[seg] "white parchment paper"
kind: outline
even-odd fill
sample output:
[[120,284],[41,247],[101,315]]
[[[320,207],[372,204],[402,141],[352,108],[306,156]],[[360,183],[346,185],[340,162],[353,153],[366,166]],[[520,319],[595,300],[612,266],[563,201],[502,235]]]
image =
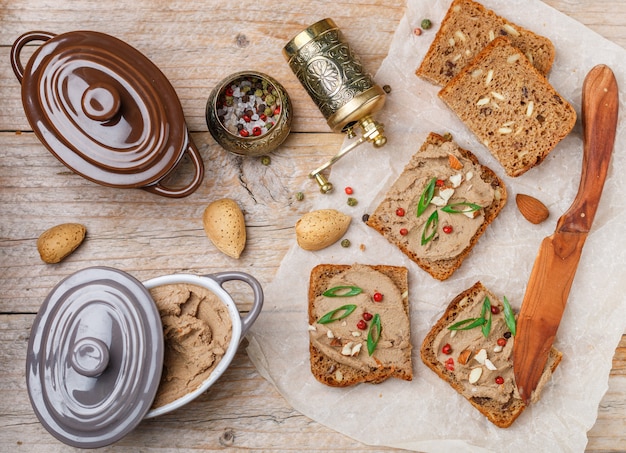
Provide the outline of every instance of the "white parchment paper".
[[[612,162],[593,228],[588,238],[555,343],[565,356],[539,402],[528,408],[509,429],[498,429],[419,360],[421,341],[453,297],[479,280],[501,297],[505,294],[515,308],[519,308],[540,241],[554,231],[557,219],[571,205],[578,187],[582,162],[582,146],[580,116],[581,89],[585,75],[595,64],[608,64],[614,71],[620,87],[626,87],[626,51],[538,0],[485,0],[481,3],[514,22],[551,38],[558,52],[549,78],[554,87],[575,106],[580,118],[573,132],[537,167],[517,178],[507,178],[499,164],[437,97],[438,89],[414,75],[451,1],[408,1],[405,17],[400,22],[388,54],[374,80],[380,85],[392,86],[384,110],[375,116],[385,124],[389,143],[379,151],[363,144],[334,165],[330,178],[337,190],[331,195],[317,195],[314,209],[333,207],[354,217],[346,236],[353,246],[344,249],[338,243],[317,253],[305,252],[295,245],[287,252],[273,282],[265,288],[266,306],[250,332],[249,355],[262,375],[270,380],[295,409],[326,426],[371,445],[391,446],[428,452],[491,451],[583,451],[587,442],[586,432],[594,425],[600,400],[607,389],[614,351],[626,327],[626,237],[623,217],[626,212],[626,142],[623,100]],[[436,281],[360,220],[363,214],[371,211],[430,131],[452,133],[456,142],[470,150],[506,182],[510,201],[479,241],[458,271],[446,282]],[[414,377],[412,382],[391,379],[379,385],[362,385],[341,389],[330,388],[317,382],[310,373],[307,326],[307,290],[310,270],[318,263],[350,264],[354,263],[403,265],[409,268]],[[536,196],[548,206],[552,215],[541,225],[530,224],[518,213],[514,199],[519,192]],[[425,17],[433,20],[434,28],[416,37],[412,31]],[[347,205],[343,187],[351,186],[359,203],[355,208]]]

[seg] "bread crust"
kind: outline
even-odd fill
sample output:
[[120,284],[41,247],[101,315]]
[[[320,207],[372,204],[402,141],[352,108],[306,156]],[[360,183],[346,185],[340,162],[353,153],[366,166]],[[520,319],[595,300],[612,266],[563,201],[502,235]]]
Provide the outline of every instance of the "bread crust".
[[[458,147],[461,154],[473,163],[480,166],[481,171],[480,178],[500,190],[500,197],[484,210],[484,222],[476,232],[465,249],[458,255],[452,258],[436,260],[421,258],[404,243],[395,239],[390,233],[390,228],[379,214],[377,208],[366,223],[396,246],[408,257],[435,278],[442,281],[447,279],[459,268],[489,224],[492,223],[506,204],[508,196],[504,182],[489,168],[480,164],[475,155],[468,150]],[[418,153],[425,150],[428,145],[441,145],[447,141],[444,137],[431,131]]]
[[[345,387],[365,382],[376,384],[380,383],[391,377],[412,381],[413,373],[410,358],[410,347],[408,352],[409,364],[408,368],[381,365],[376,369],[372,369],[367,373],[352,368],[346,365],[337,362],[309,343],[311,372],[318,381],[332,387]],[[311,270],[308,294],[308,315],[309,325],[314,325],[317,320],[315,317],[314,304],[316,298],[328,289],[327,283],[335,276],[344,272],[352,267],[351,265],[327,264],[319,264]],[[400,266],[380,265],[369,265],[368,267],[389,277],[400,290],[402,294],[408,294],[408,269]],[[402,298],[403,309],[409,319],[409,306],[408,296]]]
[[[459,294],[450,302],[442,316],[431,329],[424,339],[420,349],[420,355],[424,364],[436,373],[439,377],[445,381],[454,389],[461,394],[463,390],[461,383],[457,381],[452,373],[437,358],[437,351],[434,345],[437,336],[443,329],[457,321],[457,317],[461,310],[460,303],[468,297],[472,302],[477,303],[474,297],[478,294],[486,293],[492,301],[499,301],[498,297],[491,292],[478,281],[471,287]],[[527,407],[521,398],[512,398],[507,405],[503,407],[492,400],[487,398],[465,397],[468,401],[490,421],[500,428],[508,428]],[[552,346],[544,374],[548,371],[552,374],[562,359],[562,353]]]

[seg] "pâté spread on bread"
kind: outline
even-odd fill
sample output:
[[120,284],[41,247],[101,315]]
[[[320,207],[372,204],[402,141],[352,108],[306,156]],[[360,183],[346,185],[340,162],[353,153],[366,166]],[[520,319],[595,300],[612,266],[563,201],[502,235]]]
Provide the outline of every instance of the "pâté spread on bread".
[[408,310],[407,268],[388,266],[355,265],[320,265],[312,270],[309,294],[309,332],[312,372],[320,382],[333,386],[346,386],[361,382],[379,383],[391,376],[407,380],[412,380],[410,325]]
[[[525,405],[520,397],[515,381],[513,369],[513,352],[516,329],[516,316],[505,296],[502,300],[478,282],[457,296],[449,305],[444,314],[424,339],[421,349],[421,355],[423,362],[445,380],[491,421],[499,427],[509,427],[524,409]],[[561,353],[553,348],[540,382],[533,396],[533,402],[538,399],[543,388],[550,378],[561,358]]]
[[451,275],[488,225],[495,218],[506,202],[506,189],[503,182],[488,168],[479,164],[478,160],[470,152],[459,147],[456,143],[432,132],[421,148],[411,159],[368,220],[368,224],[397,246],[414,261],[436,278],[443,280]]
[[158,391],[153,404],[154,408],[163,406],[198,388],[209,376],[224,355],[230,343],[232,334],[232,322],[226,307],[214,293],[205,288],[190,284],[172,284],[154,287],[150,292],[159,310],[163,327],[165,344],[163,372]]

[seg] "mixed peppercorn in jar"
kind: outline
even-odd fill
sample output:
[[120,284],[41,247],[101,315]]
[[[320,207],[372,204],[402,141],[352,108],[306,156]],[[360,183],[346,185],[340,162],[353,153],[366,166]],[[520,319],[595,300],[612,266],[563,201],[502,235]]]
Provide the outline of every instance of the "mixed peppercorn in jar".
[[276,88],[267,80],[250,75],[234,81],[224,88],[218,99],[217,106],[218,119],[229,132],[240,137],[256,137],[267,133],[276,123],[281,112],[281,101]]

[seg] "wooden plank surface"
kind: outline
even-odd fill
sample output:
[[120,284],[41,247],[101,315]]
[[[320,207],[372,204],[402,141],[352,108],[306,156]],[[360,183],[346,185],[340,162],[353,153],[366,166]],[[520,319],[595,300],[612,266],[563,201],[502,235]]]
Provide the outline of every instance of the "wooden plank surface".
[[[323,17],[333,17],[368,70],[375,72],[384,58],[405,6],[404,0],[314,1],[283,0],[280,6],[210,0],[140,0],[112,3],[94,1],[0,0],[0,87],[0,451],[56,452],[72,450],[52,438],[33,416],[24,381],[24,364],[30,327],[41,302],[57,282],[74,271],[97,264],[123,269],[141,280],[176,272],[208,273],[229,269],[250,272],[264,284],[270,283],[283,256],[293,242],[293,226],[317,194],[317,188],[307,177],[307,172],[336,153],[344,137],[330,133],[320,113],[302,89],[281,55],[282,46],[304,27]],[[168,200],[140,190],[123,190],[100,187],[72,174],[49,153],[31,131],[23,111],[19,85],[8,62],[12,43],[22,33],[36,29],[59,33],[79,29],[102,31],[116,36],[139,49],[163,71],[177,91],[192,135],[206,164],[205,182],[195,194],[182,200]],[[213,451],[228,447],[269,451],[386,451],[366,446],[314,422],[292,409],[270,384],[258,375],[242,348],[224,377],[206,394],[181,410],[143,423],[125,439],[102,451]],[[204,114],[206,99],[217,82],[229,74],[244,69],[258,70],[276,77],[290,93],[294,107],[293,133],[265,167],[258,158],[244,159],[224,152],[208,134]],[[626,335],[616,349],[608,390],[598,410],[598,421],[589,434],[588,452],[626,452]],[[227,196],[238,200],[246,216],[248,240],[244,254],[238,261],[219,253],[205,237],[201,222],[202,212],[209,202]],[[626,48],[626,3],[622,1],[550,0],[545,2]],[[40,261],[35,245],[37,237],[48,227],[65,222],[81,222],[88,228],[88,239],[69,259],[57,265],[45,265]],[[243,311],[251,298],[246,289],[234,284],[230,291]],[[189,163],[184,162],[175,177],[182,179],[190,175]],[[298,191],[306,193],[303,202],[294,198]],[[22,55],[26,61],[34,46],[29,46]]]

